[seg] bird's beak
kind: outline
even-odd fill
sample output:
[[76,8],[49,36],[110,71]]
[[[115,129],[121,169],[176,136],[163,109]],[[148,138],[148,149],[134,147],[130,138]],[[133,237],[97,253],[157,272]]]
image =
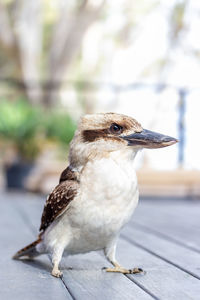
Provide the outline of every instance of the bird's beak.
[[172,137],[155,132],[149,130],[143,129],[141,132],[135,133],[125,136],[121,136],[123,139],[128,141],[128,145],[131,146],[139,146],[143,148],[160,148],[168,146],[175,144],[178,140]]

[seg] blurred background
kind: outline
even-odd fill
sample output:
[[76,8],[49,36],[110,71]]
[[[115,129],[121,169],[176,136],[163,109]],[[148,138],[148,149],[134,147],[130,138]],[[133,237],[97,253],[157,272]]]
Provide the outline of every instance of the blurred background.
[[137,119],[145,128],[176,137],[181,141],[171,148],[153,150],[145,150],[138,155],[135,165],[138,174],[141,194],[145,196],[172,196],[192,198],[200,198],[200,157],[199,126],[200,88],[200,2],[195,0],[108,0],[70,0],[0,0],[0,190],[22,189],[34,192],[47,193],[57,184],[60,172],[67,166],[68,147],[76,126],[77,121],[82,114],[97,112],[114,112],[127,114]]

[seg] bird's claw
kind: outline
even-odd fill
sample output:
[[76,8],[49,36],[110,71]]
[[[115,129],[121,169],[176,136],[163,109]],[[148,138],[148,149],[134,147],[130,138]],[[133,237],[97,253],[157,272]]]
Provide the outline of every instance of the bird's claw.
[[63,273],[59,270],[52,270],[52,273],[51,274],[55,277],[59,278],[63,276]]
[[146,274],[146,270],[145,272],[142,268],[132,268],[134,269],[129,269],[129,274],[141,274],[145,275]]

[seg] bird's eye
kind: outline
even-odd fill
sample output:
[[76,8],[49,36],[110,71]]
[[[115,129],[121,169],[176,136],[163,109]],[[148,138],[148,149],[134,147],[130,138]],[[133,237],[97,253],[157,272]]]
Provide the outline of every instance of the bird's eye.
[[123,127],[115,123],[113,123],[110,127],[110,132],[114,134],[118,134],[122,133],[123,129]]

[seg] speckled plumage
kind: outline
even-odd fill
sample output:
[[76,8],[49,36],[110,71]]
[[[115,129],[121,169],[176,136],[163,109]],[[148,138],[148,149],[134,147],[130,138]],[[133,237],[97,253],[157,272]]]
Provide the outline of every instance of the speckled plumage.
[[73,200],[77,193],[78,189],[78,182],[74,180],[66,180],[62,182],[52,191],[52,193],[48,196],[43,212],[41,222],[40,230],[44,230],[59,216],[64,213],[64,212],[67,208],[68,204]]

